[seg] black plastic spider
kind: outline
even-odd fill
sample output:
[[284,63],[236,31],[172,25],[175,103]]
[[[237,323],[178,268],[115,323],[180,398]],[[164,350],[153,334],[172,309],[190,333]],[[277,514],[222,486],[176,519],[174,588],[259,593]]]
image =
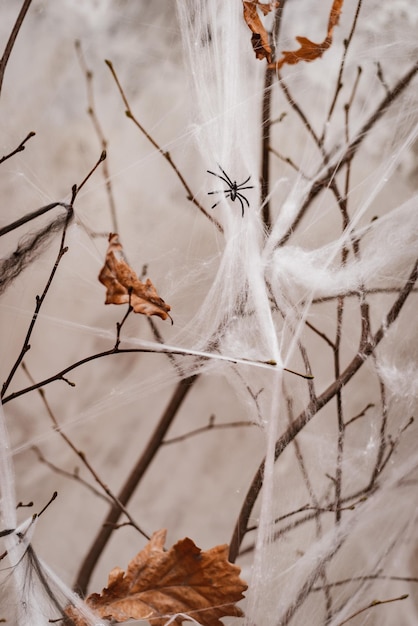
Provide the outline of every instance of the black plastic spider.
[[[251,189],[255,186],[245,186],[250,179],[251,175],[244,181],[238,185],[236,181],[232,181],[226,173],[218,163],[218,166],[223,175],[223,176],[211,171],[207,170],[207,172],[213,175],[222,180],[228,185],[228,189],[212,191],[208,192],[208,195],[211,195],[219,193],[224,193],[226,197],[230,197],[231,201],[235,202],[236,198],[240,202],[242,210],[242,217],[244,217],[244,206],[243,199],[249,208],[249,203],[247,199],[240,191],[247,189]],[[220,200],[210,207],[215,208],[219,204]]]

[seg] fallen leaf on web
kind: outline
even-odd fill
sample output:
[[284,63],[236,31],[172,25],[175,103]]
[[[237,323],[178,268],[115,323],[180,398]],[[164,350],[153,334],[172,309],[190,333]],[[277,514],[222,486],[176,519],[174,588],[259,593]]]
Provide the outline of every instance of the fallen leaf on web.
[[292,51],[283,51],[283,56],[271,67],[280,70],[284,64],[296,64],[301,61],[309,62],[321,57],[326,50],[331,46],[332,42],[334,27],[338,24],[344,0],[334,0],[330,13],[326,38],[320,43],[316,43],[305,37],[297,35],[296,40],[301,46],[298,50]]
[[148,278],[144,284],[139,280],[136,274],[128,264],[123,257],[122,246],[116,233],[109,234],[109,245],[106,255],[105,264],[99,275],[99,281],[107,288],[105,304],[131,304],[134,312],[149,316],[154,315],[158,316],[164,320],[171,316],[167,313],[171,308],[158,294],[152,282]]
[[250,0],[248,1],[243,1],[243,15],[245,21],[252,32],[251,42],[257,58],[261,60],[265,58],[269,64],[271,61],[271,49],[268,38],[268,34],[258,14],[257,10],[260,9],[264,16],[265,16],[271,11],[279,6],[279,2],[275,2],[263,3],[258,0]]
[[[133,558],[125,572],[117,567],[110,572],[107,587],[99,594],[91,594],[85,602],[99,617],[121,622],[131,619],[141,619],[149,621],[154,626],[163,626],[171,616],[178,615],[173,623],[179,626],[190,616],[204,626],[222,626],[220,619],[225,616],[243,616],[242,611],[234,604],[242,598],[247,586],[239,577],[240,567],[227,562],[228,545],[220,545],[203,552],[188,538],[179,541],[168,551],[163,551],[167,531],[161,530],[154,533],[146,547]],[[84,626],[84,622],[75,609],[70,607],[65,611],[77,626]]]

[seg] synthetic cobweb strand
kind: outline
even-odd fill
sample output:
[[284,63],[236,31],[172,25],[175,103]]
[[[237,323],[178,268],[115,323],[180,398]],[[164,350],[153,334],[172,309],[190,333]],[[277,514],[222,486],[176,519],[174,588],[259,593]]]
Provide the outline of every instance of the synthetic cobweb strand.
[[[302,226],[303,243],[278,247],[282,238],[292,231],[292,225],[311,190],[330,167],[338,167],[346,149],[344,141],[335,147],[330,160],[309,181],[299,175],[284,201],[269,238],[265,241],[255,219],[258,207],[252,204],[244,220],[238,220],[230,202],[224,201],[218,207],[226,239],[217,276],[195,323],[200,337],[207,338],[206,329],[218,349],[256,356],[257,348],[264,354],[267,348],[281,364],[280,354],[286,358],[297,354],[306,320],[313,314],[311,306],[315,299],[354,295],[358,297],[363,290],[401,288],[409,268],[417,256],[415,202],[413,198],[371,224],[368,212],[414,142],[418,130],[416,126],[367,178],[367,188],[352,181],[352,191],[363,192],[361,202],[350,201],[350,221],[344,231],[325,245],[314,247],[310,240],[309,226],[315,228],[317,217]],[[254,117],[243,119],[239,113],[248,91],[260,95],[260,85],[255,71],[244,71],[241,62],[249,47],[249,33],[236,26],[242,17],[241,3],[196,3],[178,1],[183,38],[193,79],[197,147],[204,158],[223,159],[222,166],[228,171],[229,164],[246,163],[258,154],[249,126]],[[395,498],[397,482],[410,471],[401,465],[397,478],[384,484],[384,488],[354,515],[343,517],[343,522],[316,538],[293,565],[285,566],[280,560],[285,554],[283,541],[270,545],[270,535],[274,522],[274,508],[284,494],[275,488],[279,483],[274,464],[274,446],[277,424],[283,424],[284,403],[280,394],[281,380],[272,376],[265,379],[262,414],[266,431],[267,451],[261,509],[257,521],[259,530],[253,562],[253,575],[248,593],[247,623],[277,624],[280,618],[287,624],[298,613],[316,580],[321,578],[329,562],[334,561],[344,570],[344,562],[338,558],[354,527],[360,540],[381,517],[387,498]],[[351,574],[367,577],[385,563],[387,547],[376,545],[376,560],[361,568],[354,563]],[[394,524],[381,539],[396,543],[405,528],[412,529],[407,519],[398,525]],[[265,279],[267,275],[274,300],[285,320],[272,319]],[[355,460],[349,456],[342,462],[345,476],[355,475],[361,485],[361,477],[355,473]],[[334,620],[336,624],[359,605],[352,602],[341,606]],[[361,116],[353,122],[352,137],[363,127]],[[335,442],[323,436],[322,447],[334,450]],[[372,459],[378,438],[376,434],[367,456]],[[352,251],[344,265],[340,258],[347,247]],[[360,254],[353,254],[353,241],[360,242]],[[318,458],[324,473],[331,462]],[[368,598],[359,591],[355,597],[359,601]],[[324,210],[330,210],[326,199]],[[315,607],[315,620],[320,611]]]
[[[261,99],[260,80],[248,56],[242,19],[242,7],[237,2],[178,2],[182,33],[193,79],[195,107],[192,112],[197,124],[196,135],[198,149],[205,158],[221,161],[224,169],[255,166],[255,157],[258,153],[258,125],[250,123],[258,113],[252,110]],[[222,353],[261,359],[274,359],[280,366],[282,362],[278,340],[264,277],[264,263],[261,255],[263,240],[258,207],[253,200],[243,216],[224,199],[221,216],[225,231],[225,244],[217,274],[197,319],[193,323],[202,331],[196,335],[209,337]],[[263,489],[252,581],[248,594],[250,611],[262,600],[258,593],[259,585],[265,574],[265,555],[270,541],[273,498],[274,443],[276,439],[280,404],[281,374],[280,369],[277,373],[267,373],[263,379],[267,401],[263,401],[262,424],[266,435],[266,454]],[[248,172],[244,169],[242,175],[242,181]],[[257,138],[251,134],[257,128]]]
[[[380,583],[379,599],[396,595],[396,575],[400,559],[407,561],[414,538],[417,515],[414,499],[408,496],[408,488],[405,481],[417,472],[417,461],[411,456],[397,467],[393,467],[382,487],[362,503],[358,505],[352,515],[345,517],[339,525],[332,528],[320,539],[310,545],[305,554],[295,565],[276,574],[276,583],[286,601],[275,599],[269,609],[277,618],[277,624],[293,615],[304,624],[309,618],[311,608],[303,606],[303,602],[311,590],[316,587],[320,589],[323,582],[321,578],[322,567],[340,552],[337,571],[356,571],[350,583],[349,576],[340,576],[347,579],[345,585],[335,586],[334,598],[337,609],[330,624],[336,626],[361,606],[366,606],[369,601],[376,598],[376,588],[372,585],[380,578],[389,580],[386,584]],[[398,606],[392,608],[397,616],[408,614],[408,607]],[[403,510],[399,512],[395,504],[403,495],[405,499]],[[405,582],[401,588],[405,591]]]
[[[189,66],[193,93],[191,113],[194,124],[193,129],[197,145],[207,169],[220,174],[218,163],[232,180],[241,183],[251,174],[252,178],[248,185],[257,185],[256,167],[259,153],[258,136],[254,136],[252,120],[258,115],[259,94],[251,88],[261,80],[260,70],[251,63],[250,54],[242,42],[245,31],[242,22],[242,8],[239,2],[224,2],[217,0],[210,2],[178,0],[177,4],[180,24],[187,62]],[[232,208],[223,200],[218,209],[229,207],[222,215],[223,226],[228,230],[230,214],[240,216],[240,209]],[[215,190],[223,190],[224,182],[209,175],[208,184]],[[250,198],[252,209],[248,215],[254,214],[256,207]],[[251,190],[251,198],[255,198],[257,190]],[[222,193],[211,198],[222,200]],[[248,80],[249,74],[254,76]]]
[[[0,453],[1,515],[2,531],[16,529],[3,537],[4,548],[7,552],[7,565],[3,567],[2,611],[11,606],[14,622],[19,626],[45,626],[46,622],[60,606],[62,611],[69,602],[77,608],[87,624],[91,626],[101,626],[103,622],[89,610],[78,596],[71,591],[49,567],[36,556],[31,547],[31,543],[38,521],[31,517],[17,527],[16,502],[14,490],[14,469],[3,407],[0,403]],[[56,592],[61,601],[54,597]]]

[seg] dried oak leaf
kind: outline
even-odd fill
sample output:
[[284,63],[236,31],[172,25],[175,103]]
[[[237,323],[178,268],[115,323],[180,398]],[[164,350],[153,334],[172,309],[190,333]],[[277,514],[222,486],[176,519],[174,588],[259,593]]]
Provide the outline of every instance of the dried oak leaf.
[[268,63],[271,63],[271,48],[269,44],[268,35],[266,30],[258,14],[257,9],[260,9],[264,16],[265,16],[272,10],[279,7],[279,2],[275,2],[263,3],[258,0],[250,0],[248,1],[243,1],[243,15],[245,21],[252,32],[251,42],[257,59],[266,59]]
[[271,67],[280,70],[284,64],[296,64],[302,61],[310,62],[322,56],[325,51],[331,46],[332,42],[334,27],[338,24],[344,0],[334,0],[330,13],[328,24],[327,35],[323,42],[316,43],[305,37],[297,35],[296,39],[301,46],[298,50],[292,51],[283,51],[283,57]]
[[[85,602],[99,617],[122,622],[131,619],[143,619],[149,621],[154,626],[163,626],[171,616],[178,615],[173,623],[179,626],[190,615],[203,626],[222,626],[220,619],[225,616],[243,616],[242,611],[234,604],[242,598],[247,586],[239,577],[240,567],[227,562],[228,546],[222,545],[203,552],[188,538],[179,541],[168,551],[163,551],[167,530],[161,530],[154,533],[147,545],[129,564],[126,572],[117,567],[110,572],[107,587],[100,594],[91,594]],[[75,609],[67,609],[67,613],[78,626],[83,626],[83,622],[77,620]]]
[[99,275],[99,281],[107,288],[105,304],[128,304],[130,303],[135,313],[140,313],[148,316],[155,315],[163,319],[171,318],[168,312],[171,308],[158,294],[152,282],[148,278],[144,284],[139,280],[136,274],[128,264],[123,257],[122,246],[119,241],[118,234],[112,233],[109,236],[109,245],[106,255],[105,264]]

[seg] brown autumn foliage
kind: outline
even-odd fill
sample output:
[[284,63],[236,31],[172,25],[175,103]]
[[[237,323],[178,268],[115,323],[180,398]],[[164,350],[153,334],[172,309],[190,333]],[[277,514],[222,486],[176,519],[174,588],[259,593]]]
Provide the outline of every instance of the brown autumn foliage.
[[[241,617],[244,613],[234,604],[241,599],[248,585],[239,578],[240,568],[227,561],[228,546],[223,544],[202,552],[189,537],[181,540],[168,551],[164,550],[166,530],[161,530],[154,533],[146,547],[131,560],[126,571],[116,567],[109,573],[108,586],[99,594],[91,594],[86,600],[86,604],[101,618],[122,622],[131,619],[139,619],[148,620],[154,626],[164,626],[170,617],[179,614],[173,623],[179,626],[189,615],[204,626],[222,626],[221,618],[227,616]],[[68,607],[66,613],[77,626],[86,626],[85,622],[74,607]]]
[[251,42],[257,58],[261,60],[265,58],[269,64],[271,61],[271,48],[269,42],[268,34],[258,14],[258,10],[261,10],[264,16],[265,16],[271,11],[279,6],[279,2],[275,2],[263,3],[257,0],[251,0],[249,1],[243,1],[243,15],[245,21],[252,32]]
[[251,42],[257,59],[261,60],[266,59],[270,69],[280,70],[286,64],[292,65],[304,61],[309,62],[321,57],[323,54],[332,44],[334,27],[338,24],[341,13],[344,0],[334,0],[331,9],[328,22],[327,35],[322,42],[316,43],[306,37],[301,36],[297,36],[296,39],[300,46],[299,50],[289,51],[282,51],[282,57],[276,62],[272,63],[272,52],[269,40],[269,35],[260,18],[258,11],[262,12],[264,17],[271,11],[279,7],[279,2],[262,3],[258,0],[243,0],[243,15],[246,23],[252,32]]
[[296,39],[300,45],[300,49],[293,51],[283,51],[283,56],[270,68],[280,70],[284,64],[296,64],[302,61],[310,62],[320,57],[332,45],[334,27],[338,24],[341,13],[344,0],[334,0],[331,9],[328,23],[327,36],[322,42],[316,43],[305,37],[297,35]]
[[130,304],[135,312],[149,316],[155,315],[164,320],[168,317],[171,318],[168,312],[171,308],[158,294],[153,284],[149,278],[143,283],[138,279],[137,275],[128,264],[124,258],[122,246],[116,233],[109,234],[109,244],[104,265],[98,277],[100,281],[107,288],[105,304]]

